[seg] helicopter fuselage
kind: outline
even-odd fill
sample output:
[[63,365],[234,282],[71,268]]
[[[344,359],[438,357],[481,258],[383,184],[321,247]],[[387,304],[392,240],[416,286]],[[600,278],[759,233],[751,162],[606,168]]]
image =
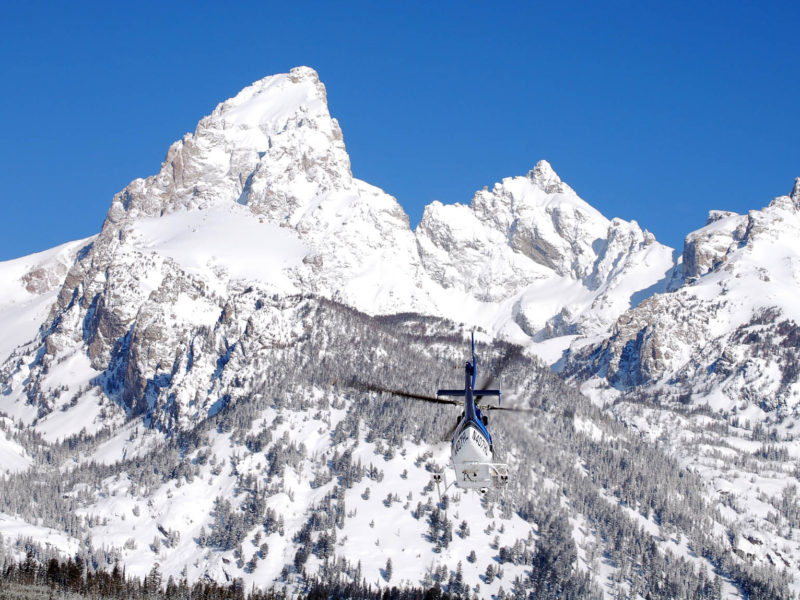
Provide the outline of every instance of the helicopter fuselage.
[[[486,421],[476,404],[474,387],[475,377],[475,364],[473,359],[473,363],[467,362],[465,366],[465,390],[439,390],[438,395],[456,395],[464,397],[464,410],[451,441],[451,457],[456,478],[456,485],[466,489],[477,489],[485,491],[489,487],[497,487],[507,482],[507,475],[498,474],[498,467],[504,473],[505,465],[494,464],[494,450],[491,436],[486,426]],[[477,390],[480,396],[489,395],[500,397],[499,390]]]
[[[462,401],[440,398],[446,396],[462,398],[464,409],[451,433],[451,461],[455,472],[456,480],[450,484],[446,484],[446,488],[453,484],[465,489],[473,489],[485,492],[490,488],[499,488],[508,484],[508,465],[494,462],[494,448],[492,438],[487,428],[488,420],[481,412],[479,405],[480,399],[486,396],[497,397],[498,405],[484,406],[484,410],[500,409],[499,402],[501,393],[499,389],[475,389],[477,362],[473,332],[472,339],[472,360],[465,363],[464,389],[438,389],[435,397],[393,389],[362,382],[355,378],[355,383],[363,389],[380,393],[386,393],[421,401],[460,406]],[[438,472],[432,475],[434,481],[439,485],[446,477],[444,473]]]

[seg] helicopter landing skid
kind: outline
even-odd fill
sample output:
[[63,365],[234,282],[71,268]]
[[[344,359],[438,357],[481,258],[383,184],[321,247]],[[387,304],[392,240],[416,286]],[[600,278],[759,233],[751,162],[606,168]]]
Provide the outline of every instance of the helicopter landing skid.
[[453,483],[448,483],[445,472],[431,474],[431,479],[436,485],[440,503],[442,499],[442,491],[441,486],[443,482],[444,485],[444,493],[446,494],[449,488]]

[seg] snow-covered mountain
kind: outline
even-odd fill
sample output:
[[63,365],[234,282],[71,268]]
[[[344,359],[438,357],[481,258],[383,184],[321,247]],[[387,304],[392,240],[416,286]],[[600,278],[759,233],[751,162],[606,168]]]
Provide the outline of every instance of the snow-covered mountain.
[[[27,423],[37,418],[37,430],[54,440],[86,427],[90,433],[109,424],[115,404],[125,408],[125,418],[169,407],[183,427],[207,416],[225,397],[235,397],[222,367],[241,349],[243,334],[260,341],[270,338],[269,326],[246,290],[267,294],[311,294],[334,300],[372,315],[412,312],[449,318],[521,341],[604,331],[641,290],[657,286],[672,265],[670,251],[633,223],[606,219],[582,200],[542,160],[528,176],[504,180],[491,191],[478,191],[470,206],[431,204],[415,234],[396,199],[352,176],[339,125],[328,113],[324,87],[313,70],[302,67],[256,82],[203,118],[195,131],[172,145],[158,175],[134,181],[114,198],[101,232],[70,267],[48,316],[26,353],[1,367],[6,393],[1,410]],[[198,328],[224,327],[214,345],[200,351]],[[557,356],[571,338],[564,337],[539,352]]]
[[418,391],[457,383],[460,374],[451,365],[463,354],[464,330],[438,318],[412,316],[372,317],[337,304],[309,297],[273,298],[253,295],[273,317],[271,345],[248,347],[266,368],[254,373],[235,365],[247,395],[185,431],[169,436],[134,419],[117,428],[51,445],[28,431],[15,434],[21,444],[37,449],[33,468],[4,480],[0,519],[7,552],[46,559],[57,549],[84,557],[87,562],[108,568],[119,560],[131,575],[144,576],[157,563],[164,577],[242,582],[244,590],[252,586],[302,589],[310,575],[374,586],[424,587],[439,585],[456,596],[508,598],[560,589],[575,597],[600,597],[623,593],[685,598],[735,596],[737,588],[763,590],[775,597],[785,595],[786,581],[766,566],[755,569],[737,558],[723,521],[706,507],[699,478],[610,419],[542,365],[500,346],[477,346],[482,365],[489,372],[503,364],[503,385],[536,409],[530,417],[501,412],[490,421],[500,459],[507,461],[514,476],[507,491],[485,497],[453,490],[441,501],[430,475],[446,468],[449,445],[439,440],[458,413],[429,405],[361,393],[346,383],[352,376]]
[[[371,313],[425,308],[424,296],[415,291],[419,262],[407,217],[395,199],[376,188],[353,178],[339,125],[328,113],[325,89],[314,70],[302,66],[285,75],[277,75],[258,81],[222,104],[200,121],[195,132],[172,145],[157,176],[135,181],[114,198],[102,232],[124,237],[119,242],[107,240],[114,248],[167,256],[181,265],[189,253],[189,269],[207,268],[215,285],[224,287],[229,280],[251,279],[274,287],[277,293],[301,290],[340,299]],[[165,242],[185,249],[179,257],[160,247]],[[206,255],[197,255],[198,246],[206,250]],[[128,243],[128,234],[140,240]]]
[[796,430],[800,422],[800,326],[800,178],[789,195],[776,197],[767,207],[744,215],[712,210],[705,226],[687,235],[682,258],[667,292],[653,295],[620,316],[607,336],[599,340],[576,340],[561,372],[583,383],[584,392],[634,430],[663,447],[707,482],[708,500],[727,519],[736,552],[755,563],[794,568],[799,559],[800,503],[796,484],[800,455]]
[[[499,314],[494,329],[504,331],[498,323],[510,318],[528,336],[538,342],[555,337],[605,332],[618,316],[636,302],[638,291],[663,289],[673,264],[671,250],[657,242],[650,232],[640,230],[637,223],[615,219],[610,221],[584,201],[557,175],[547,161],[540,161],[527,176],[504,179],[491,190],[485,189],[476,193],[470,206],[433,203],[426,208],[416,234],[424,267],[434,280],[448,289],[456,290],[482,303],[480,311],[493,311]],[[458,315],[444,313],[452,319]]]
[[[669,597],[786,595],[790,581],[779,571],[799,565],[793,499],[776,470],[766,497],[756,482],[734,501],[736,486],[696,458],[718,457],[724,450],[702,454],[710,433],[690,414],[681,433],[694,432],[690,453],[666,427],[662,412],[643,412],[642,397],[667,396],[756,418],[794,406],[794,243],[800,188],[747,217],[715,212],[709,225],[688,237],[681,262],[636,223],[607,219],[585,202],[542,160],[526,176],[512,177],[476,193],[469,205],[431,203],[415,232],[396,199],[353,176],[340,128],[328,111],[324,87],[313,69],[302,67],[256,82],[218,107],[170,149],[158,174],[132,183],[115,196],[99,235],[1,265],[0,317],[4,333],[0,354],[0,457],[4,467],[0,534],[19,533],[14,552],[30,546],[25,535],[109,565],[118,558],[142,575],[157,561],[168,575],[300,588],[307,573],[407,586],[440,584],[460,595],[523,595],[566,586],[578,596],[626,594]],[[428,476],[446,465],[447,445],[439,440],[455,415],[366,393],[353,379],[426,392],[448,385],[452,364],[462,360],[466,331],[474,329],[495,348],[479,346],[483,366],[513,391],[510,400],[535,410],[532,420],[499,417],[492,427],[514,475],[509,493],[485,500],[465,493],[440,503]],[[615,400],[613,420],[537,360],[502,344],[502,338],[525,344],[528,353],[559,362],[562,374],[582,382],[589,397]],[[773,458],[745,427],[725,443]],[[755,525],[728,513],[743,505],[761,510]],[[703,480],[719,485],[708,495]],[[772,526],[773,539],[757,537]]]
[[790,419],[793,424],[799,415],[800,391],[798,379],[800,304],[796,301],[800,294],[800,177],[789,195],[777,197],[766,207],[744,215],[712,210],[706,226],[687,235],[681,263],[667,292],[654,295],[620,316],[607,339],[580,349],[570,357],[568,371],[604,379],[617,390],[646,391],[697,406],[705,406],[715,412],[747,411],[747,418],[760,422]]

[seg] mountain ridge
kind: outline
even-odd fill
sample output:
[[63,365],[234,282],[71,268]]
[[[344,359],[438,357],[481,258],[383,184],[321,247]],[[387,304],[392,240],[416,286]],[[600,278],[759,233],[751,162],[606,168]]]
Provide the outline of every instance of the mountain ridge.
[[[324,86],[314,71],[304,67],[257,81],[201,119],[196,130],[171,146],[158,175],[136,180],[114,197],[101,232],[68,272],[49,317],[42,327],[39,347],[24,360],[5,367],[8,413],[24,420],[55,419],[50,391],[56,383],[44,384],[51,363],[69,360],[76,378],[74,388],[102,388],[101,396],[112,399],[119,379],[128,416],[171,402],[176,375],[167,366],[186,361],[173,353],[177,344],[188,352],[196,327],[230,319],[238,333],[250,326],[233,315],[250,313],[235,298],[253,284],[269,294],[314,293],[372,314],[412,312],[454,319],[520,340],[601,331],[629,305],[631,295],[656,283],[671,266],[671,252],[633,222],[609,221],[575,194],[543,160],[527,176],[505,179],[490,192],[477,192],[469,207],[432,205],[414,233],[398,201],[379,189],[353,178],[339,125],[328,113]],[[564,290],[555,300],[550,292],[554,280]]]
[[[608,219],[580,198],[545,161],[476,193],[469,204],[430,204],[414,232],[398,200],[352,175],[341,129],[328,112],[324,87],[313,70],[303,68],[257,81],[199,121],[196,131],[172,144],[158,174],[134,181],[114,197],[100,234],[41,255],[0,264],[14,284],[9,302],[0,304],[0,320],[13,319],[21,305],[40,326],[37,334],[29,321],[0,366],[0,450],[13,464],[1,499],[15,530],[54,536],[33,522],[69,532],[57,547],[110,563],[121,558],[142,574],[156,560],[173,576],[267,579],[293,590],[302,587],[303,569],[327,573],[333,563],[341,576],[390,582],[383,561],[393,558],[401,582],[445,585],[451,590],[500,596],[498,564],[510,572],[520,595],[554,581],[594,595],[649,593],[666,597],[787,596],[791,582],[774,564],[798,565],[796,502],[785,466],[794,456],[792,427],[799,346],[793,310],[800,183],[761,212],[712,214],[706,226],[688,235],[680,261],[634,221]],[[466,526],[455,536],[446,501],[435,502],[428,473],[445,468],[447,448],[438,440],[454,416],[367,393],[352,384],[354,376],[427,393],[444,386],[470,329],[476,330],[482,370],[502,378],[507,401],[534,410],[534,420],[498,421],[500,456],[516,473],[506,498],[452,497]],[[452,568],[474,539],[484,574]],[[18,499],[34,477],[50,478],[33,509]],[[559,373],[500,341],[504,337],[559,365]],[[395,518],[407,528],[408,538],[389,529]],[[412,549],[431,563],[423,574]],[[767,292],[754,302],[750,289]]]

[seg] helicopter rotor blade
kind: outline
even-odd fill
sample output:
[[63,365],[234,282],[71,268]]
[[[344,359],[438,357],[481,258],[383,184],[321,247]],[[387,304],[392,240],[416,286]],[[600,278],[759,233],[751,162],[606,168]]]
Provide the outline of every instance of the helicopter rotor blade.
[[455,405],[457,406],[461,404],[457,401],[439,398],[438,397],[419,394],[379,386],[363,382],[357,381],[354,386],[367,391],[370,391],[380,393],[385,393],[401,397],[422,401],[439,404]]
[[456,430],[460,423],[460,420],[454,424],[442,438],[442,441],[451,441]]
[[492,387],[495,381],[503,372],[506,369],[510,362],[519,356],[520,352],[519,348],[515,346],[511,346],[501,357],[492,373],[490,373],[486,379],[482,382],[481,388],[488,389]]
[[535,409],[531,408],[519,407],[495,406],[484,406],[480,408],[482,412],[497,410],[501,411],[520,412],[535,412]]

